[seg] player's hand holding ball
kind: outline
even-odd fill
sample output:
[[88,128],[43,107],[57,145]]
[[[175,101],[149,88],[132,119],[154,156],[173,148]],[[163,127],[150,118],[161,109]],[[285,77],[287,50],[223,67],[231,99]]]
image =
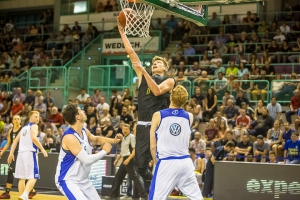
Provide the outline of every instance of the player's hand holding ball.
[[103,150],[107,153],[109,153],[111,151],[112,147],[113,146],[109,143],[105,143],[102,148],[102,150]]
[[7,160],[8,164],[11,164],[13,160],[14,162],[15,160],[14,155],[12,154],[10,154]]
[[47,154],[46,150],[42,150],[42,152],[44,156],[44,157],[48,157],[48,152]]

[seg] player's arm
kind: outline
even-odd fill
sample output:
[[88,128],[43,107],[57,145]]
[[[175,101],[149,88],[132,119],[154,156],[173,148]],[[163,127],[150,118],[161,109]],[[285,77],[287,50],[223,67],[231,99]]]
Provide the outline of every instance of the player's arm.
[[12,128],[11,128],[8,133],[7,136],[7,142],[3,149],[0,153],[0,160],[2,156],[5,152],[6,152],[11,144],[11,141],[10,134],[12,130]]
[[41,151],[43,153],[44,157],[48,157],[48,154],[47,153],[40,142],[39,141],[38,137],[37,139],[38,131],[38,127],[35,123],[35,125],[31,126],[30,132],[32,141]]
[[73,155],[84,165],[87,166],[89,166],[96,162],[102,158],[108,153],[109,153],[111,149],[111,145],[109,143],[105,143],[103,146],[101,151],[96,154],[88,155],[84,149],[81,146],[77,138],[73,135],[70,134],[65,136],[64,137],[62,141],[62,147],[66,150],[70,150]]
[[114,139],[100,136],[96,136],[92,135],[88,129],[84,128],[90,143],[93,145],[101,145],[105,143],[109,143],[114,144],[121,142],[119,141],[124,137],[121,134],[117,134]]
[[153,165],[155,166],[157,161],[156,158],[156,149],[157,143],[155,135],[155,132],[159,125],[161,118],[160,114],[159,112],[155,112],[152,117],[151,127],[150,132],[150,149],[153,161]]
[[[141,62],[138,56],[133,49],[125,33],[124,32],[123,27],[119,24],[118,26],[119,30],[122,40],[123,43],[126,51],[129,56],[132,63],[135,62],[141,63]],[[142,73],[141,68],[137,67],[134,64],[133,67],[134,71],[135,69],[136,74],[138,77],[139,81],[139,85],[140,85],[142,78]]]
[[11,147],[10,153],[7,161],[9,165],[10,164],[11,164],[12,161],[15,161],[14,154],[14,152],[20,139],[20,135],[22,134],[18,134],[16,138],[15,138]]
[[[170,91],[174,87],[175,83],[175,80],[173,78],[169,78],[161,83],[162,84],[157,85],[157,83],[153,80],[145,69],[139,64],[142,69],[142,73],[144,76],[146,80],[147,84],[152,92],[155,96],[158,96]],[[132,64],[135,65],[135,63]]]

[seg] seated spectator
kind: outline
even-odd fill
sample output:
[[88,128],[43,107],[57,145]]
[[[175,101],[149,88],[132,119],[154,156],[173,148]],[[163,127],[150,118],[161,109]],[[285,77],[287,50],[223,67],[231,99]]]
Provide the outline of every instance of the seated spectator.
[[58,112],[58,108],[54,106],[53,108],[52,106],[52,113],[49,118],[49,121],[50,119],[55,126],[56,124],[56,127],[61,127],[59,126],[63,125],[63,118],[61,114],[59,113]]
[[272,38],[277,41],[275,42],[280,45],[281,45],[286,38],[282,33],[280,29],[277,29],[276,31],[276,35]]
[[206,148],[210,147],[210,148],[213,153],[215,145],[214,143],[218,140],[219,140],[218,135],[218,130],[215,126],[215,124],[214,119],[210,119],[209,122],[209,123],[205,131],[205,135],[204,140],[206,144]]
[[[104,106],[104,103],[107,108],[108,106],[109,108],[109,112],[111,116],[113,115],[113,111],[114,109],[118,110],[118,114],[122,113],[121,112],[121,110],[122,104],[119,102],[117,97],[114,97],[112,98],[110,106],[106,103],[105,104],[104,102],[105,102],[104,97],[100,97],[103,98],[102,103],[103,101],[103,105],[100,103],[101,107],[99,105],[100,109],[101,109],[102,106]],[[97,109],[98,111],[98,108]]]
[[237,115],[238,115],[238,110],[234,105],[232,100],[230,99],[228,99],[227,102],[227,106],[224,110],[224,116],[227,120],[228,124],[231,124],[233,128],[235,127]]
[[94,37],[97,36],[98,32],[97,28],[94,26],[93,25],[91,22],[89,24],[88,22],[88,27],[86,31],[90,32]]
[[184,75],[188,73],[188,69],[185,65],[185,62],[183,61],[182,60],[179,64],[178,68],[178,72],[180,72],[180,71],[184,73]]
[[50,96],[50,92],[48,92],[47,91],[46,96],[43,100],[43,102],[46,106],[47,108],[48,114],[49,116],[52,111],[52,107],[54,106],[54,99]]
[[244,97],[245,95],[247,99],[251,99],[251,93],[253,89],[253,83],[251,80],[250,82],[249,75],[248,73],[245,74],[243,74],[242,79],[244,81],[239,82],[239,86],[238,90],[241,91],[243,91]]
[[244,96],[244,94],[243,90],[239,90],[238,93],[236,100],[236,106],[240,107],[241,109],[241,103],[244,102],[248,105],[250,104],[249,101],[249,99]]
[[87,125],[87,129],[89,130],[91,134],[96,135],[97,121],[95,117],[91,117],[88,122],[89,122]]
[[32,111],[32,107],[33,106],[29,105],[29,103],[25,101],[24,104],[24,106],[22,110],[21,122],[22,126],[23,126],[28,123],[29,117],[28,117],[30,112]]
[[125,88],[124,91],[123,96],[121,98],[121,104],[124,104],[125,100],[128,100],[130,105],[132,101],[132,96],[131,96],[129,88]]
[[252,120],[253,120],[254,112],[254,110],[248,105],[244,102],[242,102],[241,105],[241,109],[244,109],[246,111],[246,115]]
[[200,62],[194,61],[192,69],[191,67],[190,69],[186,75],[189,76],[199,76],[201,72],[200,66],[199,63]]
[[274,122],[273,118],[269,116],[268,110],[265,107],[262,112],[262,121],[259,121],[257,125],[256,125],[254,129],[252,129],[249,133],[249,137],[252,142],[254,142],[255,141],[257,136],[260,135],[263,137],[266,137],[267,135],[268,130],[272,128],[274,123]]
[[253,89],[252,94],[253,100],[257,100],[259,98],[256,96],[260,95],[261,99],[264,101],[266,100],[266,96],[267,92],[269,89],[269,82],[266,78],[266,73],[263,69],[261,72],[261,78],[257,80],[259,80],[259,82],[254,82],[254,91]]
[[99,120],[100,122],[103,118],[107,118],[111,119],[111,114],[110,116],[109,111],[107,107],[104,107],[102,110],[102,114],[100,116]]
[[[217,67],[214,71],[214,77],[217,77],[218,75],[218,73],[222,73],[223,76],[225,73],[225,69],[222,65],[221,67],[221,63],[219,60],[216,64]],[[226,81],[227,83],[227,78]]]
[[256,123],[257,120],[261,120],[262,118],[262,112],[264,108],[264,102],[262,100],[258,100],[257,105],[257,106],[254,111],[253,121],[254,120],[255,122],[255,126],[254,123],[251,124],[253,129],[255,127]]
[[61,127],[63,129],[63,133],[64,132],[72,126],[66,121],[65,122]]
[[238,74],[237,73],[238,77],[243,77],[244,74],[248,74],[249,73],[248,68],[245,68],[245,65],[242,61],[239,65]]
[[202,119],[202,108],[200,104],[198,103],[197,99],[193,98],[191,98],[188,105],[190,109],[189,110],[188,112],[190,112],[196,116],[197,116],[198,120]]
[[106,6],[104,8],[104,12],[109,12],[113,11],[113,6],[109,3],[111,3],[110,0],[108,0]]
[[43,102],[43,97],[39,97],[38,100],[38,102],[35,106],[33,110],[34,110],[39,112],[41,117],[44,119],[46,118],[47,107],[46,106]]
[[281,58],[282,62],[280,63],[287,63],[288,56],[291,55],[288,53],[292,50],[291,49],[288,45],[288,44],[287,40],[284,40],[282,44],[282,46],[280,50],[282,52],[281,54]]
[[64,45],[61,53],[59,57],[59,58],[63,60],[63,64],[65,64],[70,60],[72,56],[71,55],[67,50],[67,46]]
[[195,132],[194,137],[194,141],[193,139],[190,143],[190,148],[194,148],[197,155],[198,154],[204,154],[204,153],[206,149],[206,144],[204,140],[200,138],[202,137],[201,136],[199,132],[197,132],[199,131]]
[[13,117],[15,115],[20,115],[20,116],[22,115],[23,105],[20,100],[21,99],[17,98],[13,101],[15,103],[13,104],[10,112],[10,116]]
[[237,74],[238,76],[238,68],[236,67],[234,62],[232,61],[231,60],[230,65],[227,69],[226,72],[226,76],[228,76],[232,74],[236,76]]
[[298,112],[298,110],[300,107],[300,92],[299,90],[295,90],[294,93],[294,97],[291,98],[290,105],[290,110],[289,110],[285,112],[287,122],[288,121],[291,125],[291,115],[292,115]]
[[281,74],[276,74],[276,81],[272,81],[272,93],[275,98],[276,96],[276,99],[279,99],[282,93],[282,90],[284,86],[284,82],[279,80],[281,80]]
[[207,54],[203,54],[202,59],[200,62],[200,69],[203,70],[208,70],[210,61],[209,62]]
[[80,27],[77,21],[75,21],[73,28],[72,26],[72,31],[75,31],[79,33],[81,32],[81,25]]
[[226,107],[228,99],[230,99],[234,102],[232,103],[235,103],[235,99],[233,95],[231,95],[229,90],[227,90],[224,92],[224,96],[222,98],[222,104],[221,109],[222,107],[225,108]]
[[98,4],[96,8],[96,12],[99,13],[104,12],[104,7],[102,2],[98,2]]
[[217,62],[220,62],[222,65],[223,59],[221,57],[219,52],[216,52],[213,58],[211,59],[210,64],[210,68],[217,68]]
[[259,69],[255,64],[251,64],[251,66],[249,70],[249,74],[252,80],[254,80],[259,78]]
[[290,62],[291,63],[300,63],[300,58],[299,54],[300,50],[300,37],[298,37],[297,40],[296,44],[293,47],[291,51],[292,52],[294,53],[291,55],[289,55],[288,59]]
[[236,125],[234,129],[233,130],[234,134],[234,138],[238,141],[240,141],[240,139],[241,135],[245,134],[249,128],[250,126],[251,121],[250,117],[246,115],[246,110],[242,109],[240,109],[240,114],[236,119]]
[[266,156],[268,153],[270,149],[270,144],[264,141],[264,137],[262,135],[258,135],[257,138],[257,139],[253,144],[253,151],[254,155],[253,162],[256,162],[261,160],[262,162],[266,162],[266,158],[263,156]]
[[113,127],[110,124],[110,119],[108,118],[104,118],[104,120],[103,118],[101,122],[102,126],[101,125],[102,132],[102,136],[110,138],[114,138],[115,136]]
[[13,101],[15,101],[17,98],[21,101],[19,102],[24,102],[26,97],[25,96],[22,92],[22,88],[20,87],[18,87],[17,89],[17,93],[18,94],[14,95]]
[[276,97],[272,97],[271,100],[271,101],[267,106],[268,112],[269,110],[269,115],[275,120],[281,120],[281,116],[282,108],[281,106],[277,101]]
[[251,20],[252,22],[253,19],[251,17],[251,11],[247,11],[246,17],[243,18],[242,21],[243,24],[249,24]]
[[207,82],[209,79],[210,81],[210,79],[207,74],[207,71],[203,71],[205,70],[201,71],[201,76],[195,79],[194,81],[198,83],[200,88],[204,91],[206,91],[202,93],[206,93],[207,90],[209,86],[209,82]]
[[217,95],[216,95],[214,90],[211,88],[210,87],[207,91],[207,95],[205,101],[204,108],[203,117],[207,117],[208,115],[208,119],[214,118],[213,117],[213,116],[217,110]]
[[[218,124],[219,126],[217,127],[219,131],[218,130],[218,135],[219,139],[223,141],[227,139],[227,132],[231,130],[228,127],[227,123],[227,119],[225,118],[226,121],[221,121],[220,124],[217,120],[216,125]],[[223,116],[222,118],[224,118]],[[218,146],[217,144],[216,146]]]
[[264,33],[268,28],[269,30],[269,26],[267,22],[265,21],[267,20],[262,20],[260,25],[258,26],[257,31],[260,33]]
[[202,174],[204,170],[203,168],[202,170],[203,166],[201,157],[197,157],[195,148],[191,147],[190,146],[189,151],[190,157],[192,160],[194,167],[194,171],[199,173],[196,173],[197,181],[199,185],[199,187],[202,183]]
[[195,92],[192,96],[191,98],[192,98],[196,99],[199,105],[203,108],[203,106],[205,103],[204,104],[205,98],[201,93],[201,91],[200,87],[195,87]]
[[232,131],[228,130],[230,131],[227,131],[226,136],[224,140],[219,140],[218,143],[219,141],[221,146],[225,146],[228,142],[232,142],[236,145],[237,145],[237,141],[234,139],[234,135]]
[[300,147],[300,141],[298,138],[299,134],[296,132],[292,132],[291,135],[291,140],[286,141],[285,145],[284,146],[284,156],[285,158],[284,163],[287,164],[300,164],[300,150],[299,145]]
[[82,93],[75,98],[80,102],[78,103],[82,105],[86,104],[88,96],[89,97],[90,97],[88,93],[87,95],[85,88],[82,88],[80,93]]
[[238,52],[238,43],[236,39],[235,38],[233,33],[232,33],[229,35],[230,37],[227,43],[229,50],[228,48],[229,53],[232,53],[230,54]]
[[120,114],[119,116],[118,111],[117,109],[113,109],[112,114],[112,116],[110,118],[111,121],[111,125],[114,129],[116,131],[118,130],[120,121]]
[[229,126],[227,124],[227,118],[223,116],[222,117],[221,111],[218,110],[216,113],[216,117],[214,118],[215,124],[215,125],[218,129],[220,126],[221,122],[224,122],[225,123],[225,127]]
[[100,102],[101,97],[100,92],[100,90],[99,89],[95,89],[94,91],[94,95],[91,97],[92,103],[92,104],[95,108]]
[[204,55],[208,55],[207,56],[208,59],[212,59],[215,54],[217,51],[216,45],[215,47],[214,44],[212,40],[210,40],[207,47],[206,48]]
[[34,106],[35,101],[35,97],[34,97],[31,89],[29,89],[27,93],[27,95],[25,99],[25,103],[26,101],[30,106]]
[[215,80],[214,89],[216,93],[217,97],[217,99],[221,99],[223,97],[224,93],[224,92],[227,88],[228,87],[228,83],[227,79],[223,76],[223,72],[218,72],[218,75],[217,73],[218,78],[216,79]]
[[269,159],[268,163],[278,164],[277,159],[276,161],[276,156],[274,151],[270,151],[269,154]]
[[[247,157],[248,155],[253,153],[252,149],[253,145],[249,139],[249,135],[246,133],[241,136],[241,141],[237,143],[237,146],[235,148],[234,153],[237,158],[237,160],[245,160],[243,161],[247,162]],[[240,157],[242,158],[239,158]]]
[[129,114],[128,113],[128,108],[124,106],[123,105],[121,116],[120,114],[120,119],[122,122],[123,120],[125,124],[130,124],[128,125],[132,126],[133,120],[132,116]]
[[270,145],[270,147],[275,154],[277,157],[278,155],[278,151],[282,150],[284,149],[279,149],[279,147],[282,143],[282,136],[283,132],[280,129],[280,123],[277,119],[274,123],[274,124],[273,128],[270,129],[267,134],[266,140]]

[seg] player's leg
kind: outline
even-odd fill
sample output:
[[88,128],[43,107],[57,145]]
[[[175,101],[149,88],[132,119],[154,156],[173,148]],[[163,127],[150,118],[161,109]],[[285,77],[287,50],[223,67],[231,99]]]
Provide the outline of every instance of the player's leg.
[[[1,195],[0,194],[0,199],[10,199],[10,194],[9,194],[12,187],[13,182],[14,178],[15,167],[16,163],[14,160],[10,165],[8,171],[7,181],[6,186],[5,192]],[[15,156],[15,160],[17,158],[16,154]]]
[[19,153],[17,158],[16,160],[15,175],[14,177],[18,179],[19,179],[18,185],[18,189],[20,194],[24,194],[23,193],[25,189],[25,183],[26,177],[25,164],[27,159],[26,154],[26,152],[21,152],[23,153]]
[[180,160],[159,160],[156,165],[155,170],[151,184],[150,189],[149,196],[149,200],[160,200],[167,199],[168,195],[170,194],[177,184],[177,180],[179,179],[180,173],[181,173],[179,168],[178,170],[177,164],[179,164],[180,163],[175,161],[182,161]]
[[57,186],[58,190],[65,196],[69,199],[67,200],[88,200],[86,196],[83,192],[79,184],[75,183],[72,181],[62,181],[57,184]]
[[18,190],[20,195],[22,195],[24,193],[25,189],[25,181],[27,180],[23,179],[19,179],[18,186]]
[[186,159],[182,160],[182,171],[180,179],[178,181],[178,187],[181,192],[192,200],[202,200],[203,198],[197,181],[195,171],[194,173],[194,168],[193,164],[190,159]]
[[81,189],[81,190],[87,198],[89,200],[101,200],[101,199],[94,186],[90,181],[89,179],[85,179],[85,180],[80,181],[79,186]]

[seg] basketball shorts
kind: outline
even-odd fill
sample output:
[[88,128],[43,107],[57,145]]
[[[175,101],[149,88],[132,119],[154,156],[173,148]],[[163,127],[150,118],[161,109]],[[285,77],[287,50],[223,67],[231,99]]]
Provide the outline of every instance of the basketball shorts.
[[38,163],[38,160],[37,153],[33,152],[19,152],[16,161],[15,174],[15,178],[22,179],[40,179]]
[[202,200],[203,198],[196,178],[192,161],[190,158],[185,158],[183,159],[176,159],[160,160],[157,162],[153,178],[151,184],[149,196],[149,200],[160,200],[167,199],[168,195],[172,192],[172,190],[176,187],[185,195],[192,200]]
[[135,161],[137,168],[148,168],[148,165],[152,158],[150,150],[150,133],[151,125],[146,126],[144,125],[137,125],[136,136]]
[[101,199],[97,192],[95,188],[88,178],[85,179],[80,181],[69,180],[63,181],[56,183],[56,185],[60,192],[70,200],[101,200]]

